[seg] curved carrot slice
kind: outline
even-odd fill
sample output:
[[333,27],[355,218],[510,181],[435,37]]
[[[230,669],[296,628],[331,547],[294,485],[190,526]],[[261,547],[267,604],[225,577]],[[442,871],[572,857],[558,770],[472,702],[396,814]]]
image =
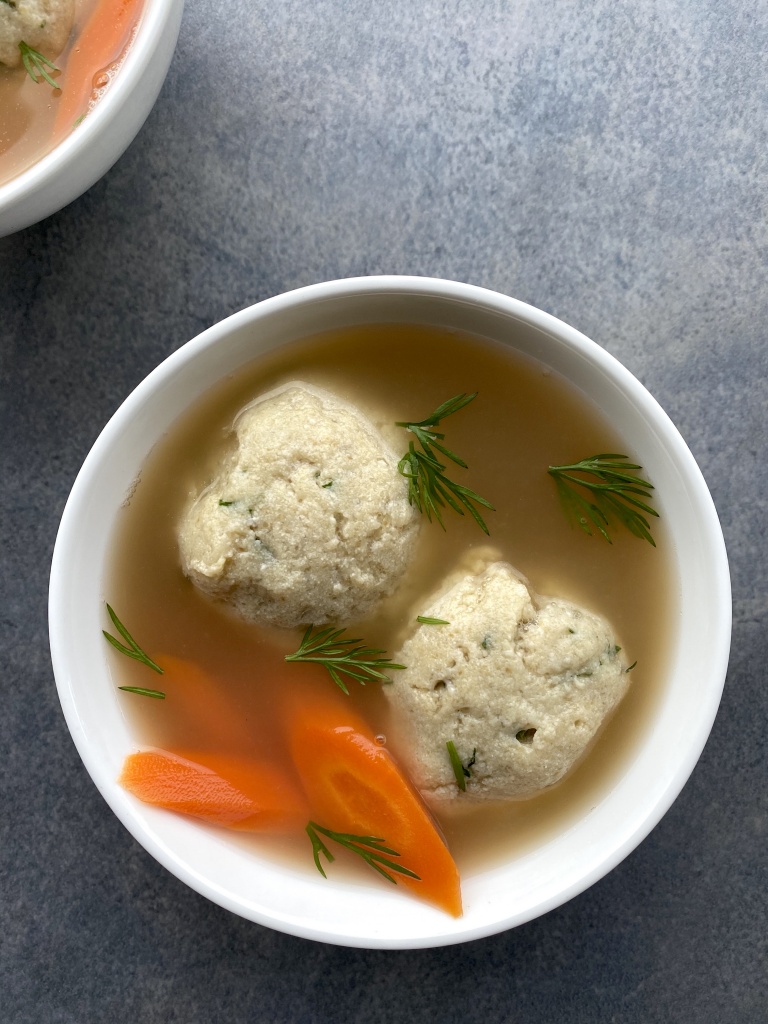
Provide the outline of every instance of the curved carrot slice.
[[143,802],[200,818],[209,822],[239,831],[288,831],[301,826],[307,815],[306,803],[288,777],[271,765],[226,755],[174,753],[160,750],[147,750],[128,755],[118,782]]
[[86,112],[96,73],[105,68],[120,55],[128,41],[131,29],[135,21],[140,0],[98,0],[89,18],[76,35],[73,47],[68,56],[58,83],[62,91],[59,101],[53,136],[57,140],[72,129],[77,118]]
[[419,879],[397,875],[397,881],[418,896],[457,917],[462,913],[459,875],[456,865],[427,809],[388,751],[378,744],[367,725],[350,709],[323,690],[313,694],[305,690],[301,701],[291,707],[288,720],[289,746],[315,821],[334,831],[379,837],[400,855],[398,862],[418,875]]

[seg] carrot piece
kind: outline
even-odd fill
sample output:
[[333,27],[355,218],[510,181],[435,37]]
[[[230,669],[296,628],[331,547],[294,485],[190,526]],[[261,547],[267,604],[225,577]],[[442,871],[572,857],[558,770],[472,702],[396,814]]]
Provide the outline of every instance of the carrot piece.
[[58,140],[71,130],[79,116],[87,112],[87,107],[94,84],[94,76],[119,56],[129,40],[130,33],[136,19],[140,0],[98,0],[86,23],[77,32],[72,50],[67,57],[58,84],[61,89],[54,129],[54,139]]
[[289,706],[287,724],[291,754],[308,799],[314,821],[334,831],[378,837],[400,854],[397,862],[419,875],[419,880],[397,874],[397,882],[409,888],[414,894],[458,918],[462,912],[459,874],[455,863],[429,812],[388,751],[378,744],[368,726],[342,701],[325,688],[314,692],[302,690],[302,699]]
[[157,715],[168,715],[176,729],[180,725],[195,734],[195,744],[244,753],[252,749],[255,740],[254,723],[250,723],[231,695],[231,689],[196,663],[173,655],[159,654],[154,659],[164,670],[160,685],[165,690],[168,700],[157,711]]
[[239,831],[289,831],[298,828],[306,820],[307,810],[306,803],[288,777],[272,765],[226,755],[183,753],[158,750],[145,750],[127,756],[118,782],[143,802],[193,816],[215,824]]

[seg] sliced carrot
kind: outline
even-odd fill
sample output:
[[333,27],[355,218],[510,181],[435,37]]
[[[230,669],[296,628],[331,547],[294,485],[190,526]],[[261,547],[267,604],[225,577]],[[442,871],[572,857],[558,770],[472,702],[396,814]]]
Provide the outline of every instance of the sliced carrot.
[[305,823],[308,811],[304,800],[288,777],[272,765],[234,756],[147,750],[128,755],[118,782],[143,802],[200,818],[209,822],[239,831],[287,831],[295,829]]
[[98,0],[83,28],[77,27],[73,47],[67,58],[58,82],[61,92],[54,129],[54,140],[58,140],[72,129],[78,117],[87,112],[88,103],[93,90],[95,76],[120,56],[128,41],[142,0]]
[[165,670],[158,685],[166,692],[167,698],[162,707],[156,710],[156,715],[168,715],[175,730],[181,727],[195,736],[195,742],[207,748],[225,749],[239,753],[248,753],[254,746],[256,723],[248,719],[233,697],[231,686],[213,676],[196,663],[173,655],[159,654],[153,659]]
[[289,707],[287,718],[290,750],[310,805],[313,818],[319,824],[333,831],[378,837],[401,855],[396,861],[417,874],[418,880],[397,874],[397,881],[418,896],[457,917],[462,913],[459,874],[455,863],[429,812],[388,751],[376,742],[372,732],[343,699],[339,699],[327,688],[302,689],[301,698]]

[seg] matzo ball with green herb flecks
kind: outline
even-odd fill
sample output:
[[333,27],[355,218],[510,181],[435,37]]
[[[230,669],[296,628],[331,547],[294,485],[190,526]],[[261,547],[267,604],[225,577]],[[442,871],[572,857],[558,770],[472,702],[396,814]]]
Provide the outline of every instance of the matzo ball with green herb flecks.
[[74,0],[12,0],[0,0],[0,63],[9,67],[18,67],[22,61],[22,43],[52,60],[61,53],[68,41],[74,21]]
[[[580,760],[603,723],[626,693],[629,680],[626,661],[609,624],[602,618],[566,600],[538,596],[510,565],[501,561],[487,562],[472,572],[455,575],[419,609],[424,618],[446,622],[418,624],[393,659],[406,666],[385,689],[396,725],[405,736],[397,752],[418,788],[429,802],[504,800],[526,798],[558,782]],[[447,745],[450,741],[455,749],[454,767]]]
[[282,627],[323,623],[345,624],[365,618],[383,598],[394,591],[410,563],[419,524],[417,512],[409,505],[406,479],[397,471],[398,458],[371,423],[356,407],[323,390],[295,381],[266,394],[242,410],[234,424],[238,446],[211,484],[191,502],[178,531],[183,570],[200,589],[232,606],[247,621]]

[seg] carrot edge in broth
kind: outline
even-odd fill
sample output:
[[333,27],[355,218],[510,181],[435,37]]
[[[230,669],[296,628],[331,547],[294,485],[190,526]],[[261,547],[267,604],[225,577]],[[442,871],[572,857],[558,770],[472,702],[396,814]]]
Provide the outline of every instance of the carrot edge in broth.
[[61,92],[54,125],[52,140],[54,145],[69,133],[76,124],[78,118],[87,112],[90,97],[96,85],[95,78],[120,57],[130,40],[131,34],[143,0],[98,0],[97,4],[75,37],[60,77]]

